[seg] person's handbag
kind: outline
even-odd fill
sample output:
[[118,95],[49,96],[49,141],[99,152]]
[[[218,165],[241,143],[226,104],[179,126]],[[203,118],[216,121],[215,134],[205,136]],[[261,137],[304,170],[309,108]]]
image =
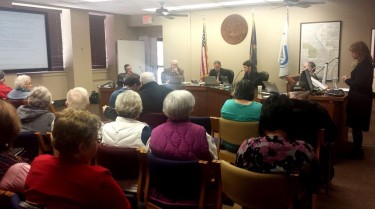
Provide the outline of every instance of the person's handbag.
[[92,91],[92,92],[89,98],[90,104],[98,104],[99,102],[99,93],[95,91]]

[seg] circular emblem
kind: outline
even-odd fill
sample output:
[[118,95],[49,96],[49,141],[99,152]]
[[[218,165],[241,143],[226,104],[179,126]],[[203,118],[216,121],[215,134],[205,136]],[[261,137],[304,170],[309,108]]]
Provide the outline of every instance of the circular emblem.
[[243,41],[245,38],[248,32],[248,26],[246,21],[242,16],[235,14],[234,14],[225,18],[221,26],[221,33],[223,38],[227,43],[232,44],[237,44]]

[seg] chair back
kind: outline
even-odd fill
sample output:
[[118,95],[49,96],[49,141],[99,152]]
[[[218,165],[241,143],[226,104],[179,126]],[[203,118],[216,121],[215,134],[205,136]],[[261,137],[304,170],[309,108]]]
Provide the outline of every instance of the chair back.
[[211,134],[211,121],[210,117],[204,117],[190,116],[189,119],[191,122],[204,127],[207,133]]
[[54,149],[52,145],[52,133],[50,132],[45,133],[47,134],[41,134],[40,132],[36,132],[34,133],[38,139],[39,147],[39,154],[49,154],[53,155],[54,153]]
[[228,69],[228,73],[229,71],[228,76],[228,80],[231,85],[233,82],[234,77],[234,73],[233,70]]
[[269,73],[265,71],[261,71],[257,73],[259,74],[259,80],[262,81],[268,81],[269,79]]
[[[149,153],[147,155],[147,167],[145,184],[144,203],[147,205],[156,205],[162,208],[168,207],[175,208],[187,207],[202,208],[207,208],[205,205],[206,188],[208,180],[208,170],[209,166],[207,161],[178,161],[159,158]],[[217,198],[214,198],[214,205],[216,205]]]
[[122,180],[133,179],[138,178],[139,165],[138,156],[138,152],[136,148],[113,147],[100,144],[98,148],[96,159],[96,163],[110,170],[114,179],[118,180]]
[[10,99],[6,100],[9,101],[16,109],[20,106],[23,105],[27,105],[27,100],[25,99]]
[[234,145],[240,146],[244,140],[253,137],[259,137],[259,122],[243,122],[228,120],[220,117],[219,122],[219,131],[217,143],[218,156],[221,159],[234,163],[236,153],[229,152],[224,150],[221,150],[220,146],[223,139],[227,143]]
[[150,127],[152,129],[166,122],[168,118],[167,117],[164,113],[144,113],[140,115],[139,120],[140,121],[147,123]]
[[293,208],[293,199],[296,195],[298,191],[298,177],[285,174],[267,174],[257,173],[240,168],[237,167],[225,161],[221,161],[221,173],[222,189],[223,193],[236,203],[247,208],[265,208],[269,209],[284,208]]
[[39,149],[39,143],[38,139],[39,137],[33,132],[20,132],[16,138],[11,141],[11,146],[14,148],[24,148],[25,152],[21,154],[21,156],[27,158],[31,161],[33,161],[34,158],[40,154]]

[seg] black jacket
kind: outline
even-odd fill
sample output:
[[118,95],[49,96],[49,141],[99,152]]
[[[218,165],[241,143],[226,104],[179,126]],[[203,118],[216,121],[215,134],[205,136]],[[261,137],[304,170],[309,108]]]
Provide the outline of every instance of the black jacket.
[[160,85],[153,81],[142,85],[142,86],[139,91],[140,96],[142,100],[143,109],[142,113],[157,112],[162,112],[163,106],[163,102],[167,94],[174,90],[170,88],[163,85]]
[[[220,78],[219,79],[220,83],[222,83],[222,79],[221,76],[226,76],[228,78],[228,82],[231,84],[233,81],[234,74],[233,71],[227,69],[221,68],[219,71]],[[215,69],[211,69],[209,73],[209,76],[213,76],[217,77],[217,71],[216,73]]]

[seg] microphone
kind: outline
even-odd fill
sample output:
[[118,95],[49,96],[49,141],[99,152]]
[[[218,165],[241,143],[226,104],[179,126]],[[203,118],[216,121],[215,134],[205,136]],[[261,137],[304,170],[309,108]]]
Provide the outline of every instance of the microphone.
[[240,73],[244,71],[243,69],[239,71],[234,81],[233,80],[233,85],[235,83]]
[[326,64],[330,64],[332,62],[337,59],[338,61],[339,57],[337,57],[328,62],[326,62]]

